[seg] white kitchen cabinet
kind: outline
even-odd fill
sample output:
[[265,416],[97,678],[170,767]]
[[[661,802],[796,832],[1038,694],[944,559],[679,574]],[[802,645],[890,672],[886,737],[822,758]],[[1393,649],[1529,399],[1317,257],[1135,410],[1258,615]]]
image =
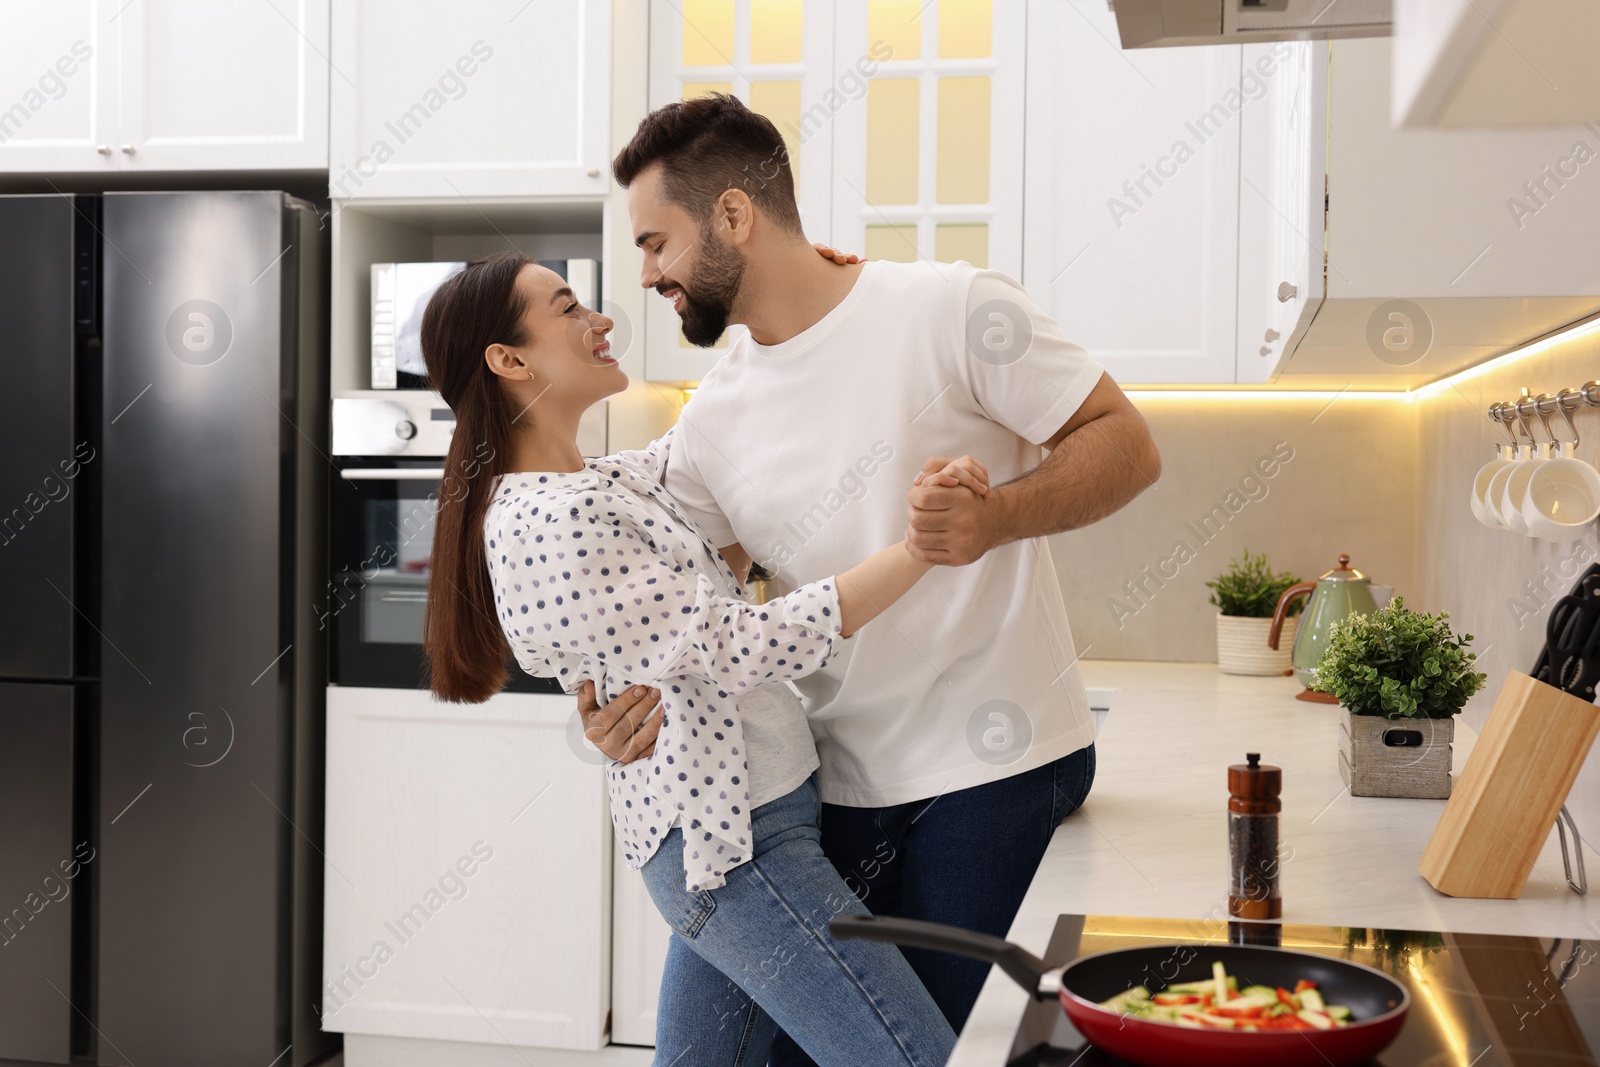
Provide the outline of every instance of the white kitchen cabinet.
[[335,198],[603,197],[609,189],[609,122],[611,26],[611,0],[575,0],[554,4],[532,4],[524,0],[463,0],[443,5],[427,0],[333,0],[329,195]]
[[1270,106],[1241,92],[1241,46],[1226,45],[1123,51],[1118,46],[1115,18],[1101,0],[1036,0],[1028,6],[1024,284],[1034,300],[1121,383],[1206,383],[1235,381],[1240,204],[1240,129],[1247,113]]
[[575,704],[570,697],[503,693],[478,706],[436,703],[425,690],[328,688],[323,1028],[348,1034],[419,1041],[418,1050],[461,1041],[460,1053],[427,1062],[467,1063],[469,1048],[514,1046],[596,1050],[604,1045],[610,992],[611,835],[604,773],[596,762],[575,757],[567,738]]
[[118,60],[119,106],[116,141],[124,170],[281,169],[319,169],[327,166],[328,46],[328,0],[267,0],[254,4],[218,4],[211,0],[142,0],[121,6],[113,22]]
[[1396,126],[1435,128],[1577,126],[1596,120],[1595,101],[1600,98],[1600,66],[1594,62],[1590,47],[1600,36],[1600,6],[1589,0],[1394,0],[1393,96],[1392,115]]
[[1281,360],[1273,381],[1300,387],[1404,388],[1437,380],[1600,310],[1600,184],[1587,177],[1597,146],[1593,132],[1583,127],[1486,131],[1394,129],[1390,124],[1390,40],[1336,40],[1326,45],[1326,130],[1312,129],[1311,143],[1326,140],[1326,293],[1310,325]]
[[612,1019],[611,1040],[615,1043],[648,1046],[654,1046],[658,1002],[664,965],[672,931],[656,909],[638,872],[628,870],[618,846],[613,853],[612,996]]
[[205,0],[73,0],[61,3],[29,5],[27,15],[10,14],[0,46],[0,109],[0,168],[13,172],[136,172],[319,169],[327,165],[328,0],[225,5]]
[[1309,326],[1324,296],[1326,45],[1320,42],[1297,41],[1243,45],[1244,76],[1266,86],[1265,95],[1241,113],[1238,311],[1238,339],[1235,380],[1241,383],[1267,382],[1285,351],[1293,349]]
[[1385,39],[1332,42],[1328,115],[1330,297],[1379,296],[1477,297],[1571,295],[1600,292],[1600,209],[1600,185],[1586,171],[1597,149],[1594,132],[1581,127],[1526,131],[1461,131],[1395,130],[1388,125],[1391,41]]
[[[681,5],[673,0],[653,0],[650,7],[649,108],[711,92],[729,93],[772,121],[784,138],[803,226],[812,239],[829,240],[834,137],[832,115],[840,96],[833,82],[833,1],[829,0],[776,4],[758,0],[715,0]],[[731,327],[717,345],[701,349],[683,340],[676,312],[652,292],[645,301],[644,355],[646,380],[684,384],[700,381],[745,327]],[[638,276],[636,259],[630,281]]]
[[97,152],[97,146],[109,146],[115,139],[116,98],[115,81],[115,49],[104,40],[103,24],[109,4],[91,0],[59,0],[53,3],[30,5],[26,19],[15,11],[7,15],[5,32],[0,35],[0,127],[0,168],[7,172],[114,171],[118,158]]

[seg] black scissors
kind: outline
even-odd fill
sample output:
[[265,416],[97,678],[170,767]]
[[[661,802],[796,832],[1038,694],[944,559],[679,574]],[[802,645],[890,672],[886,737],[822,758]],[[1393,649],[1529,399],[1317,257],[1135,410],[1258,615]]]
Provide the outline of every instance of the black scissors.
[[1600,564],[1592,564],[1567,596],[1561,598],[1552,607],[1546,629],[1547,641],[1533,676],[1582,699],[1594,701],[1596,685],[1600,682]]

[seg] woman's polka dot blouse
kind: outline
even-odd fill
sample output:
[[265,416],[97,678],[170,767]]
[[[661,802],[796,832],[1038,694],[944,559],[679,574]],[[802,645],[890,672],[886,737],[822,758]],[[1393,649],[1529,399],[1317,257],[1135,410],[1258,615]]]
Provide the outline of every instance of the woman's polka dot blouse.
[[660,486],[672,432],[643,450],[590,460],[576,472],[514,472],[497,477],[483,530],[500,623],[520,666],[530,674],[556,677],[569,693],[593,679],[601,705],[633,683],[661,688],[663,721],[653,756],[630,764],[607,761],[612,820],[630,870],[648,861],[676,819],[683,827],[686,886],[690,891],[714,888],[750,854],[749,787],[737,696],[764,682],[799,678],[824,666],[839,635],[840,616],[834,580],[828,577],[760,606],[739,599],[737,579]]

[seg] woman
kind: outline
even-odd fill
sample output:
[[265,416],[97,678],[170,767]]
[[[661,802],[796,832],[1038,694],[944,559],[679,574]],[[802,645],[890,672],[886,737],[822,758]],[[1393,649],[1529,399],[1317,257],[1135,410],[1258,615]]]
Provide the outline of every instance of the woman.
[[[503,688],[507,646],[525,672],[556,677],[569,693],[592,680],[602,702],[630,686],[656,686],[662,693],[661,728],[651,757],[608,766],[613,824],[630,868],[641,869],[653,901],[674,930],[658,1011],[658,1062],[709,1067],[763,1063],[778,1026],[824,1066],[944,1064],[955,1034],[895,947],[832,939],[825,928],[831,915],[868,913],[819,849],[816,753],[798,699],[783,682],[818,669],[844,640],[908,590],[929,568],[896,543],[854,568],[759,606],[740,600],[740,577],[677,509],[659,483],[671,453],[671,432],[645,449],[586,462],[575,441],[579,418],[588,406],[628,384],[606,341],[612,320],[581,306],[559,276],[515,253],[472,263],[443,283],[425,309],[421,338],[429,379],[457,416],[436,519],[425,637],[434,695],[448,701],[482,702]],[[941,482],[987,493],[987,472],[966,458],[946,466]]]

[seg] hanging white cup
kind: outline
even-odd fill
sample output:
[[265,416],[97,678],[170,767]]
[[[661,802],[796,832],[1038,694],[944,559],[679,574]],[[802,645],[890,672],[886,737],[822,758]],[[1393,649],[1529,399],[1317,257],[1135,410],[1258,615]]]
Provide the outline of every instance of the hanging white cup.
[[1494,476],[1504,469],[1513,466],[1517,461],[1515,448],[1510,445],[1499,445],[1497,457],[1482,466],[1476,474],[1471,488],[1470,503],[1472,514],[1482,524],[1492,529],[1503,529],[1504,525],[1497,512],[1491,505],[1491,487]]
[[1595,519],[1600,516],[1600,471],[1580,458],[1562,455],[1541,465],[1528,482],[1520,514],[1530,534],[1545,540],[1564,543],[1578,540],[1589,532]]
[[1523,504],[1529,487],[1541,468],[1550,462],[1550,445],[1541,442],[1534,447],[1533,455],[1512,466],[1503,483],[1497,511],[1506,528],[1520,534],[1531,534],[1523,509]]
[[[1600,471],[1574,454],[1581,441],[1566,402],[1570,390],[1564,390],[1556,398],[1556,408],[1564,416],[1573,439],[1556,443],[1556,454],[1537,467],[1528,479],[1520,501],[1519,513],[1530,534],[1545,540],[1564,543],[1574,541],[1584,536],[1600,513]],[[1549,432],[1549,418],[1541,411],[1540,416]]]

